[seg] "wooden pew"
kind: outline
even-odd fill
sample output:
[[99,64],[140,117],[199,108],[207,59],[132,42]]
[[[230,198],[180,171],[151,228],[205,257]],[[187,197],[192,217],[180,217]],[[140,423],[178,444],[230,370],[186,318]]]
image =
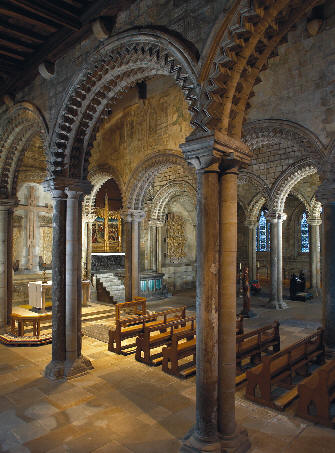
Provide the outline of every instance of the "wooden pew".
[[163,359],[161,351],[151,354],[151,350],[167,344],[170,344],[174,333],[190,330],[193,324],[194,327],[195,317],[184,318],[169,320],[160,324],[145,325],[143,333],[142,331],[136,339],[136,349],[135,360],[151,365],[157,365],[161,364]]
[[[318,329],[316,333],[302,339],[285,349],[270,356],[263,357],[261,364],[251,369],[246,371],[247,379],[246,397],[249,399],[271,407],[283,410],[285,406],[298,396],[297,386],[292,386],[294,374],[305,375],[309,373],[309,366],[314,359],[323,364],[324,358],[323,329]],[[272,384],[286,387],[291,390],[275,400],[272,397]],[[256,393],[258,388],[259,394]]]
[[[108,350],[121,355],[123,349],[122,345],[122,341],[132,338],[136,338],[144,329],[145,325],[161,324],[171,320],[185,318],[186,311],[186,307],[176,308],[150,314],[129,316],[124,319],[120,319],[120,314],[119,312],[115,322],[115,329],[109,329],[109,337]],[[127,350],[136,344],[131,345],[126,345]],[[124,304],[131,304],[128,302],[120,304],[124,307]]]
[[[146,315],[146,298],[142,297],[135,297],[133,301],[118,303],[115,306],[115,316],[116,320],[120,320],[121,315],[122,311],[124,311],[128,312],[127,317],[130,315]],[[129,314],[129,312],[130,311],[133,313]]]
[[331,417],[330,408],[332,402],[335,402],[335,360],[331,360],[313,373],[310,377],[306,378],[303,382],[298,385],[298,393],[299,397],[296,415],[316,423],[320,423],[329,427],[335,427],[335,417]]
[[243,316],[239,314],[236,318],[236,335],[242,335],[244,333],[244,329],[243,320],[244,320]]
[[[190,328],[172,334],[171,346],[162,347],[162,370],[167,373],[173,375],[180,377],[185,377],[195,373],[196,369],[195,365],[196,351],[196,331],[195,320],[191,320]],[[194,357],[191,363],[192,367],[182,368],[179,365],[179,360],[190,356]]]
[[245,334],[236,336],[236,365],[239,370],[242,371],[242,360],[247,357],[250,357],[252,362],[256,363],[261,361],[261,353],[271,347],[274,353],[280,351],[280,345],[279,322],[275,321],[274,323],[249,332]]

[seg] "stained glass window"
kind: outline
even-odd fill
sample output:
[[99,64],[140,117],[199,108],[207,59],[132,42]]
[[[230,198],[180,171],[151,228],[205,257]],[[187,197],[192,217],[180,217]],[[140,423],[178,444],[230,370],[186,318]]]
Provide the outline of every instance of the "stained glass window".
[[263,210],[261,213],[256,233],[256,250],[260,252],[264,252],[269,250],[269,238],[270,228],[269,230],[270,225],[267,221]]
[[310,252],[309,251],[309,227],[307,221],[306,212],[304,212],[302,216],[300,224],[301,240],[301,252],[306,253]]

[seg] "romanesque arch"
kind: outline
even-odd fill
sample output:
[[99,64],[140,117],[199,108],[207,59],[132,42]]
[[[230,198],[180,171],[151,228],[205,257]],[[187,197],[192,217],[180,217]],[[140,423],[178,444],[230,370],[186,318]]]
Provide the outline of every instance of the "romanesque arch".
[[194,187],[189,183],[185,181],[172,181],[167,184],[160,189],[155,196],[152,203],[151,219],[153,220],[162,221],[165,213],[166,207],[169,202],[173,197],[180,196],[184,196],[192,200],[194,204],[194,209],[196,202],[196,192]]
[[131,210],[139,210],[143,208],[143,198],[146,191],[156,175],[167,168],[176,165],[181,166],[185,171],[190,173],[190,170],[186,162],[182,156],[171,152],[164,153],[157,153],[151,155],[146,159],[133,171],[132,175],[129,179],[128,185],[125,191],[125,201],[124,206]]
[[325,149],[322,143],[316,135],[306,128],[298,124],[287,120],[266,119],[262,120],[257,120],[246,123],[243,128],[243,140],[249,147],[253,151],[265,145],[274,145],[278,144],[293,145],[303,151],[305,157],[310,157],[316,166],[325,158]]
[[194,113],[193,122],[197,127],[198,132],[207,133],[211,130],[217,129],[223,133],[237,138],[241,137],[243,123],[249,104],[249,98],[253,96],[253,87],[261,81],[259,74],[265,67],[268,59],[281,40],[295,23],[305,16],[312,8],[318,4],[318,0],[300,0],[294,3],[289,0],[259,2],[259,1],[250,2],[246,0],[241,0],[235,2],[230,12],[224,19],[221,27],[213,39],[212,45],[207,49],[208,57],[202,68],[200,79],[203,84],[201,95],[201,108]]
[[60,175],[74,178],[85,179],[87,175],[90,152],[94,142],[97,131],[102,123],[112,112],[112,104],[129,88],[146,78],[157,75],[168,75],[173,77],[182,90],[191,110],[195,108],[199,97],[199,91],[195,69],[196,61],[182,43],[169,35],[158,30],[144,29],[140,30],[136,29],[119,34],[104,42],[87,59],[88,63],[81,71],[73,84],[69,89],[57,119],[56,126],[51,137],[49,177]]
[[247,170],[243,170],[239,173],[238,184],[246,184],[244,183],[249,182],[253,185],[257,187],[259,193],[266,199],[268,199],[270,195],[270,189],[266,182],[265,182],[263,178],[250,171]]
[[88,175],[88,180],[92,183],[93,188],[90,194],[85,196],[83,204],[83,213],[84,217],[89,218],[94,215],[94,211],[96,196],[99,190],[105,182],[110,179],[114,179],[120,189],[122,198],[123,198],[123,183],[120,176],[118,172],[115,168],[109,167],[102,168],[97,168],[91,171]]
[[307,158],[299,161],[293,164],[287,168],[277,180],[271,189],[271,193],[269,206],[269,210],[272,212],[284,213],[284,209],[285,201],[288,195],[295,185],[302,179],[317,172],[317,169],[311,159]]
[[249,205],[248,206],[246,214],[247,221],[251,224],[256,224],[258,221],[259,214],[262,208],[267,201],[267,199],[261,194],[257,194],[251,201]]
[[48,136],[48,130],[47,125],[42,115],[36,107],[30,103],[23,102],[10,107],[6,115],[4,115],[0,124],[0,197],[5,198],[15,197],[16,189],[19,168],[26,151],[34,137],[39,136],[44,146]]

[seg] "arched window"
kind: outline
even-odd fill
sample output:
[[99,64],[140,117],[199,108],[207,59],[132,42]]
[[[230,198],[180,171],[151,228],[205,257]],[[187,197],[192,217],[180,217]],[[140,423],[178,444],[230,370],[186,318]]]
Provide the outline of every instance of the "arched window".
[[256,232],[256,251],[261,252],[265,252],[269,250],[270,236],[270,224],[266,219],[264,211],[261,211],[259,221]]
[[309,225],[308,227],[306,212],[304,212],[301,219],[300,226],[301,247],[301,252],[306,253],[310,252],[309,251]]

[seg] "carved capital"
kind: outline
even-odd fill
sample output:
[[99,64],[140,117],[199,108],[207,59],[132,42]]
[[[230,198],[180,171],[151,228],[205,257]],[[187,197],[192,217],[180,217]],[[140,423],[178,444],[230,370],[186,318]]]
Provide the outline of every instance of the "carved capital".
[[316,193],[316,197],[317,199],[322,205],[331,204],[335,203],[335,181],[325,180],[324,180],[317,190]]
[[145,217],[146,215],[144,211],[140,210],[129,210],[125,211],[122,211],[121,216],[126,222],[138,222],[142,221]]
[[159,227],[164,225],[164,222],[158,220],[152,219],[150,221],[149,219],[149,223],[148,221],[150,227]]
[[307,222],[309,225],[313,225],[318,226],[322,224],[322,222],[321,218],[309,218],[308,217]]
[[[68,198],[70,193],[77,192],[80,196],[81,194],[85,195],[89,194],[92,190],[93,186],[88,180],[82,180],[70,178],[60,177],[55,178],[50,178],[44,181],[42,185],[45,191],[50,192],[53,198],[65,199],[67,194]],[[70,196],[71,198],[74,196]]]
[[250,229],[256,228],[257,226],[257,219],[249,218],[250,219],[246,219],[245,223],[245,227],[246,226]]
[[15,196],[15,198],[5,199],[0,199],[0,210],[7,210],[15,208],[17,205],[18,207],[18,200]]
[[225,135],[218,131],[213,132],[205,136],[194,137],[191,135],[187,137],[186,142],[180,145],[186,160],[196,168],[196,170],[202,170],[207,168],[214,164],[219,164],[222,169],[226,169],[239,166],[246,166],[249,164],[251,157],[251,152],[246,144],[239,140]]
[[266,214],[266,218],[269,222],[274,223],[279,222],[283,222],[286,220],[287,216],[287,214],[285,213],[271,211]]

